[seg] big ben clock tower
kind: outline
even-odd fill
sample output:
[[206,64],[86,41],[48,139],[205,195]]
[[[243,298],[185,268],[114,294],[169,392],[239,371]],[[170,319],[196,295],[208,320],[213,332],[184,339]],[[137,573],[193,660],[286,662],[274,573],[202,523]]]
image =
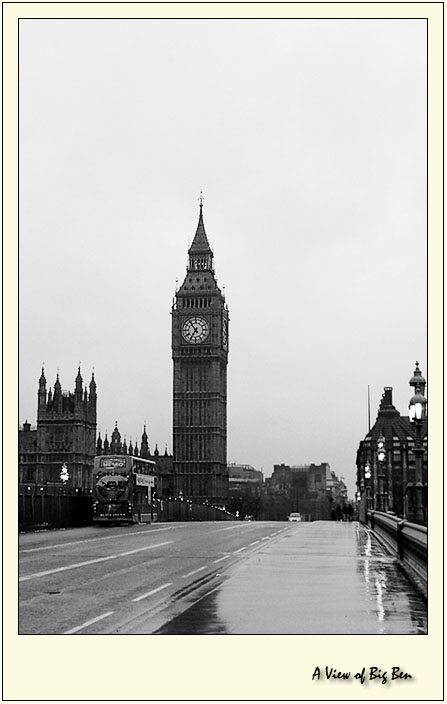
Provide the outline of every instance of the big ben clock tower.
[[229,308],[215,278],[212,253],[204,228],[201,196],[199,220],[196,233],[188,252],[188,264],[185,280],[176,294],[172,310],[172,355],[174,368],[173,385],[173,443],[175,486],[178,495],[199,501],[206,500],[219,505],[225,504],[228,494],[228,480],[226,450],[226,417]]

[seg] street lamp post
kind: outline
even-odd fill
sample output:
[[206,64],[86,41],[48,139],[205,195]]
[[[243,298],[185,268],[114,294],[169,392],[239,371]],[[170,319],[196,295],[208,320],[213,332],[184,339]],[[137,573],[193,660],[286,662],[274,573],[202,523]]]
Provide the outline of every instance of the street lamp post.
[[62,483],[62,487],[65,487],[70,478],[68,468],[65,462],[64,462],[61,468],[60,475],[60,480]]
[[381,434],[377,440],[377,449],[378,471],[378,511],[387,511],[387,494],[384,487],[384,481],[385,477],[384,468],[384,464],[386,456],[385,443],[385,438]]
[[427,400],[421,392],[421,386],[416,384],[415,395],[410,399],[409,408],[409,418],[415,429],[415,444],[413,450],[415,458],[415,463],[414,482],[412,487],[414,500],[414,519],[416,523],[426,523],[426,508],[423,495],[423,462],[424,450],[422,438],[422,421],[425,416]]
[[365,477],[366,487],[365,485],[366,491],[366,509],[368,512],[371,508],[370,484],[371,476],[371,467],[368,461],[365,465],[364,475]]
[[359,512],[360,520],[365,523],[367,522],[367,514],[366,497],[365,488],[364,467],[360,474],[360,481],[358,484],[358,490],[356,493],[356,500],[358,507]]

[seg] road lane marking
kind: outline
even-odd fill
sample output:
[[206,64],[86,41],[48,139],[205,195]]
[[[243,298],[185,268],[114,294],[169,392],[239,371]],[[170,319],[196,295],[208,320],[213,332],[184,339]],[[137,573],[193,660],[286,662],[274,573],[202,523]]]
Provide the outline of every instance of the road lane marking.
[[218,563],[229,558],[229,555],[226,555],[222,557],[213,561],[213,565],[214,564]]
[[25,576],[19,577],[19,582],[26,581],[35,578],[49,575],[73,569],[110,560],[129,555],[163,546],[171,543],[175,541],[168,541],[161,543],[152,545],[115,555],[111,555],[65,566],[44,571]]
[[259,540],[257,540],[255,541],[251,543],[250,542],[250,546],[252,546],[257,544],[261,541]]
[[205,565],[185,575],[182,575],[182,578],[186,578],[195,574],[207,568],[207,566]]
[[218,532],[230,530],[234,530],[236,528],[243,528],[250,527],[250,522],[246,523],[242,523],[228,527],[222,529],[218,529],[212,532]]
[[270,538],[270,536],[266,536],[261,539],[262,540],[269,540]]
[[233,552],[235,553],[232,554],[236,554],[246,549],[247,547],[248,546],[243,546],[245,547],[242,547],[239,549]]
[[136,598],[132,599],[133,602],[137,602],[150,596],[174,584],[170,582],[165,584],[146,593]]
[[72,634],[77,632],[82,629],[107,617],[114,613],[113,611],[110,611],[90,620],[79,626],[69,630],[63,633],[64,634]]
[[94,538],[90,538],[82,540],[74,541],[35,548],[24,549],[19,551],[21,553],[27,553],[66,547],[73,545],[86,543],[94,541],[110,540],[110,539],[127,537],[131,535],[135,535],[152,533],[170,530],[184,526],[171,526],[173,527],[160,528],[149,530],[143,530],[130,532],[122,534],[117,534],[110,536],[103,536]]

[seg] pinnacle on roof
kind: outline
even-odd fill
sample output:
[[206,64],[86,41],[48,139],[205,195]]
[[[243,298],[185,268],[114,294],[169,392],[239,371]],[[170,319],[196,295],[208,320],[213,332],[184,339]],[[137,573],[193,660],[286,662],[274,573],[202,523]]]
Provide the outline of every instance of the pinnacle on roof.
[[208,254],[212,253],[206,234],[203,219],[203,205],[201,201],[200,206],[200,210],[199,219],[195,236],[193,241],[188,251],[189,254]]
[[91,392],[95,391],[96,389],[96,384],[94,376],[94,372],[92,372],[92,377],[89,386]]
[[121,436],[121,435],[118,428],[117,421],[115,421],[115,427],[111,437],[114,438],[120,438]]
[[78,368],[78,372],[77,376],[75,380],[75,389],[78,394],[82,393],[82,389],[83,381],[80,370],[80,365]]

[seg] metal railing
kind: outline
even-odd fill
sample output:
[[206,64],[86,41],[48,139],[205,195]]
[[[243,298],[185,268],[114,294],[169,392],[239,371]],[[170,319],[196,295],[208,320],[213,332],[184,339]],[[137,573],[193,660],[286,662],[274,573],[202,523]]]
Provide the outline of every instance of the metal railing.
[[423,595],[427,598],[427,566],[428,558],[427,527],[409,522],[392,514],[376,511],[366,511],[366,523],[381,542],[387,551],[398,559],[399,565]]

